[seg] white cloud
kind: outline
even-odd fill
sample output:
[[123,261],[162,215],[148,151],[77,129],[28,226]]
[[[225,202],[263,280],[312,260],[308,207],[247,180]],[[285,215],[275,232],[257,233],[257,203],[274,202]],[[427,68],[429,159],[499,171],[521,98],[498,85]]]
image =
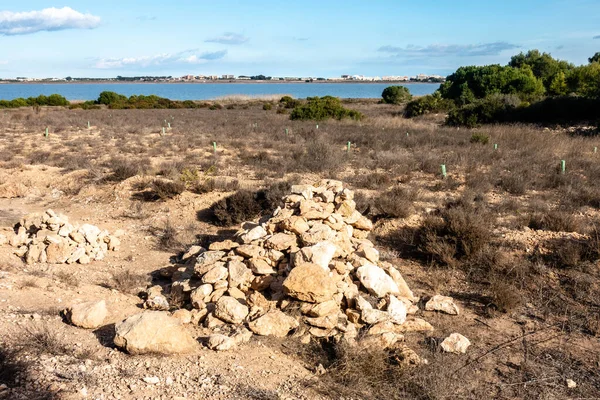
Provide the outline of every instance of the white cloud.
[[242,44],[248,42],[249,38],[241,34],[237,33],[229,32],[223,33],[223,35],[205,40],[205,42],[211,42],[223,44],[237,45]]
[[0,11],[0,35],[21,35],[30,34],[42,31],[55,31],[69,29],[93,29],[100,25],[100,18],[90,14],[84,14],[67,7],[63,8],[48,8],[38,11],[20,12]]
[[490,56],[497,55],[506,50],[511,50],[519,48],[520,46],[506,42],[495,42],[491,43],[487,43],[460,45],[447,45],[435,44],[422,47],[422,46],[409,45],[405,47],[387,46],[380,47],[377,51],[393,54],[397,56],[412,57],[418,56],[433,57],[438,57],[457,56],[462,57],[485,56]]
[[0,60],[0,65],[8,65],[8,61],[4,60]]
[[172,54],[166,53],[150,56],[118,58],[106,58],[98,60],[95,65],[95,68],[104,69],[112,69],[132,67],[143,68],[153,66],[165,66],[181,64],[201,64],[209,61],[221,59],[227,55],[227,50],[199,53],[197,49],[192,49]]

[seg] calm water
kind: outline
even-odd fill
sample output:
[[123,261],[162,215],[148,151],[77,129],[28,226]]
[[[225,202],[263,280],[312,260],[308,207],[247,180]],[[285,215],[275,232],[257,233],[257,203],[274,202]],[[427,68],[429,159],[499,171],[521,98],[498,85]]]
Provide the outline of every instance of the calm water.
[[[379,98],[384,88],[392,85],[388,83],[256,83],[249,84],[241,83],[205,83],[151,84],[133,84],[121,83],[107,84],[97,83],[95,84],[0,84],[0,100],[10,100],[20,97],[36,97],[41,94],[48,95],[56,93],[64,96],[69,100],[95,100],[103,90],[113,91],[127,96],[136,95],[156,95],[174,100],[208,100],[229,95],[239,95],[256,96],[274,94],[286,94],[297,98],[330,95],[342,98]],[[440,84],[408,83],[402,85],[409,88],[411,94],[419,96],[433,93]]]

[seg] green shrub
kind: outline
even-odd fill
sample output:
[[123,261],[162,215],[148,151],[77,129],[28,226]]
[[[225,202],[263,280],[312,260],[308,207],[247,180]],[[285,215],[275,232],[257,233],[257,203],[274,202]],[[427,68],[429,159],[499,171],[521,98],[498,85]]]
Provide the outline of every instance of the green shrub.
[[279,103],[285,108],[288,109],[292,109],[300,105],[300,101],[292,98],[293,97],[288,96],[284,96],[280,99]]
[[454,73],[447,77],[446,82],[441,85],[439,90],[443,98],[453,100],[458,106],[469,104],[492,95],[503,94],[510,94],[518,96],[522,100],[532,101],[540,98],[546,92],[542,81],[536,77],[530,67],[515,68],[510,66],[487,65],[485,66],[475,66],[461,67]]
[[470,140],[471,143],[479,143],[484,145],[489,143],[489,136],[483,133],[473,133]]
[[382,98],[384,103],[389,104],[400,104],[405,103],[411,100],[412,96],[408,88],[401,86],[391,86],[384,89],[382,93]]
[[330,118],[334,118],[340,120],[344,118],[350,118],[356,120],[361,120],[364,115],[357,111],[344,108],[339,98],[328,96],[322,97],[309,97],[305,104],[297,106],[292,112],[290,116],[291,120],[314,120],[318,121]]
[[98,98],[97,103],[100,104],[108,105],[109,106],[118,103],[122,103],[127,101],[127,100],[126,96],[118,94],[114,92],[110,91],[104,91],[102,92],[101,92]]
[[30,97],[26,99],[22,98],[17,98],[9,101],[5,100],[0,101],[0,108],[16,108],[32,106],[69,106],[70,104],[68,100],[64,97],[58,94],[53,94],[49,96],[41,95],[37,97]]
[[475,127],[485,123],[501,122],[507,119],[507,115],[517,108],[520,102],[517,96],[495,95],[491,95],[484,99],[478,100],[474,103],[465,105],[461,107],[450,110],[446,119],[446,124],[452,126],[458,126]]
[[270,103],[264,103],[263,106],[263,110],[268,111],[272,109],[272,104]]
[[404,114],[405,118],[410,118],[430,113],[446,112],[453,107],[453,103],[451,100],[443,99],[439,91],[436,91],[435,93],[417,98],[409,102],[406,106]]

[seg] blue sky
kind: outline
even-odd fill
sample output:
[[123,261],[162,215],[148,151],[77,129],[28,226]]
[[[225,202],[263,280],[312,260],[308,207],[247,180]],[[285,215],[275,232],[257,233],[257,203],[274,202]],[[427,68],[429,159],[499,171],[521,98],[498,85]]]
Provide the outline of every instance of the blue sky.
[[420,73],[447,75],[462,65],[505,64],[514,53],[536,48],[577,64],[587,63],[587,58],[600,50],[600,0],[495,0],[413,1],[396,0],[296,1],[247,1],[159,0],[131,1],[101,0],[56,1],[32,0],[16,2],[3,1],[0,8],[0,77],[58,77],[73,76],[102,77],[142,75],[225,74],[263,74],[277,76],[316,76],[331,77],[343,74],[386,75],[413,75]]

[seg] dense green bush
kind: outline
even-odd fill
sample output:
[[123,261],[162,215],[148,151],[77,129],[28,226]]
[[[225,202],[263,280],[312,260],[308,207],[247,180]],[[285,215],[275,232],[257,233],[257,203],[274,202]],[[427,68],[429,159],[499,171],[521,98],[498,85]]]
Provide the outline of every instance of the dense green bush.
[[596,124],[600,121],[600,98],[587,98],[575,96],[549,97],[543,100],[529,104],[523,104],[519,105],[518,100],[510,96],[491,96],[485,99],[479,100],[474,103],[450,110],[446,120],[447,125],[473,127],[487,123],[514,123],[518,122],[525,123],[548,124],[569,124],[585,122]]
[[489,143],[489,137],[487,134],[476,132],[477,133],[473,133],[470,139],[470,143],[477,143],[482,144],[484,145]]
[[22,98],[18,98],[11,100],[0,100],[0,108],[15,108],[33,106],[69,106],[70,104],[68,100],[64,97],[58,94],[53,94],[49,96],[41,95],[37,97],[30,97],[26,99]]
[[439,91],[432,93],[434,94],[419,97],[409,102],[406,106],[404,113],[404,117],[410,118],[430,113],[434,113],[445,112],[453,108],[454,104],[451,100],[443,99]]
[[357,111],[344,108],[339,98],[328,96],[322,97],[311,97],[307,98],[307,102],[294,108],[290,116],[291,120],[314,120],[318,121],[330,118],[334,118],[340,120],[344,118],[350,118],[355,120],[359,120],[363,118],[363,114]]
[[411,100],[412,96],[408,88],[401,86],[391,86],[384,89],[382,93],[382,98],[384,103],[389,104],[400,104],[405,103]]
[[292,98],[293,97],[288,96],[284,96],[279,100],[280,105],[287,109],[292,109],[300,105],[300,101]]
[[[550,92],[550,90],[556,77],[560,74],[564,76],[570,72],[574,67],[574,65],[563,60],[554,59],[549,53],[542,53],[538,50],[531,50],[526,53],[521,53],[512,57],[508,65],[515,68],[530,68],[534,75],[542,81],[547,92]],[[557,95],[567,94],[566,90],[565,92],[555,93]]]
[[573,70],[567,79],[569,87],[573,92],[586,97],[600,97],[600,62],[592,62],[590,64],[578,67]]
[[98,104],[111,105],[119,103],[123,103],[127,101],[127,97],[111,91],[105,91],[101,92],[96,102]]
[[[112,109],[169,109],[192,108],[200,108],[205,106],[189,100],[181,101],[172,100],[154,95],[144,96],[146,95],[133,95],[128,98],[126,96],[110,91],[105,91],[99,94],[98,99],[93,103],[97,105],[105,105]],[[87,102],[80,108],[87,108]]]
[[448,114],[446,121],[446,125],[457,126],[475,127],[481,124],[488,123],[499,122],[507,119],[506,115],[519,106],[520,102],[517,96],[497,95],[493,95],[483,99],[477,100],[474,102],[452,110]]
[[461,67],[454,73],[447,77],[446,82],[441,85],[439,90],[443,98],[452,100],[459,106],[473,103],[478,100],[494,94],[516,94],[520,99],[530,101],[541,98],[545,91],[542,81],[536,77],[528,66],[521,68],[516,68],[508,66],[492,65],[486,66],[475,66]]

